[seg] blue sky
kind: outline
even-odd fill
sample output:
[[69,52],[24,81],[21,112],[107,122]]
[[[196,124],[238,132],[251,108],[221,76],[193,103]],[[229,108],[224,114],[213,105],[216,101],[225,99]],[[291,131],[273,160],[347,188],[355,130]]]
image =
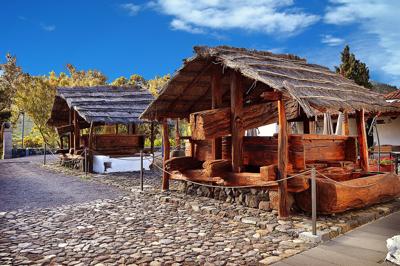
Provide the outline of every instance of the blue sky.
[[80,69],[96,69],[104,73],[110,80],[135,73],[142,75],[147,79],[173,72],[181,65],[183,59],[192,55],[192,46],[197,45],[227,45],[272,51],[282,53],[292,53],[306,58],[309,62],[321,64],[332,68],[339,63],[339,54],[345,44],[349,44],[353,52],[369,66],[372,79],[378,81],[400,86],[400,32],[398,28],[400,24],[400,0],[301,0],[189,0],[121,1],[117,0],[55,1],[44,0],[40,1],[15,0],[1,2],[0,31],[0,62],[4,62],[6,52],[17,56],[18,62],[25,71],[37,75],[47,74],[53,70],[57,72],[65,71],[66,63],[72,63]]

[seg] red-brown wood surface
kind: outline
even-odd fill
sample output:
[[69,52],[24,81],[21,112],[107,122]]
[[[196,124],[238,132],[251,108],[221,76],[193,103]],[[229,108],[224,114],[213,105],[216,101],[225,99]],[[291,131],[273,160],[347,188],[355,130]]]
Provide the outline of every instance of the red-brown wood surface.
[[[222,103],[222,93],[221,78],[222,76],[220,67],[216,66],[214,66],[211,79],[211,83],[212,105],[212,109],[215,109],[221,107]],[[222,139],[221,137],[217,137],[213,139],[212,140],[211,146],[212,150],[212,157],[214,160],[221,159],[222,157]]]
[[349,131],[349,119],[348,114],[349,113],[345,112],[343,114],[343,122],[342,131],[342,135],[348,136],[350,134]]
[[361,169],[365,172],[368,172],[369,163],[368,160],[368,153],[367,138],[366,133],[365,120],[364,109],[363,109],[359,111],[357,109],[356,114],[356,119],[357,127],[358,139],[360,155],[360,165]]
[[243,91],[241,74],[235,71],[231,75],[231,82],[230,86],[231,94],[231,123],[232,145],[232,168],[234,172],[241,172],[243,165],[243,152],[242,148],[244,132],[243,125]]
[[74,136],[74,145],[75,151],[79,150],[80,148],[80,131],[78,119],[79,115],[78,115],[77,111],[74,110],[73,112]]
[[[372,204],[388,201],[396,198],[400,196],[400,177],[394,174],[391,173],[387,174],[382,174],[365,177],[342,182],[343,185],[338,184],[322,178],[317,178],[317,210],[319,213],[328,214],[343,212],[350,209],[366,207]],[[311,191],[309,190],[296,194],[296,201],[298,206],[305,211],[311,211]]]
[[[162,129],[163,149],[164,154],[163,159],[163,169],[166,170],[166,162],[170,157],[170,147],[169,136],[167,119],[163,119],[162,125]],[[162,190],[168,190],[169,188],[169,174],[165,171],[163,171],[162,184]]]
[[[287,169],[286,169],[288,162],[288,141],[287,124],[284,101],[281,98],[278,102],[278,119],[279,123],[278,146],[278,172],[279,190],[278,188],[279,206],[278,213],[280,217],[284,218],[289,216],[289,211],[287,201],[288,200],[287,181],[285,180],[287,176]],[[280,178],[283,181],[279,181]]]

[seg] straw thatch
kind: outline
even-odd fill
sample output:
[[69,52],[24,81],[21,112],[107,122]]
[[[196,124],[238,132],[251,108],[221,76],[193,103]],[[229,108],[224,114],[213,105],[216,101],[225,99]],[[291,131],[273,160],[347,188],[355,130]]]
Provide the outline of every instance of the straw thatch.
[[76,110],[81,118],[88,123],[120,124],[137,123],[141,122],[139,116],[153,99],[153,97],[147,89],[138,86],[134,87],[96,86],[98,87],[82,87],[66,88],[62,87],[58,88],[51,115],[48,124],[52,126],[61,126],[69,124],[69,109],[72,108]]
[[229,106],[229,72],[234,70],[240,72],[244,78],[245,94],[245,103],[249,104],[259,101],[261,92],[274,90],[279,91],[291,101],[295,102],[298,108],[290,110],[298,112],[288,117],[304,114],[310,117],[322,112],[352,111],[364,108],[367,111],[380,111],[391,108],[378,94],[356,84],[352,81],[321,66],[313,64],[308,64],[305,60],[293,55],[279,55],[268,52],[243,49],[223,46],[217,47],[194,47],[195,55],[191,58],[187,59],[171,80],[164,86],[156,100],[148,107],[141,117],[145,119],[178,118],[185,118],[190,113],[211,108],[211,74],[216,69],[223,73],[221,84],[223,89],[223,106]]

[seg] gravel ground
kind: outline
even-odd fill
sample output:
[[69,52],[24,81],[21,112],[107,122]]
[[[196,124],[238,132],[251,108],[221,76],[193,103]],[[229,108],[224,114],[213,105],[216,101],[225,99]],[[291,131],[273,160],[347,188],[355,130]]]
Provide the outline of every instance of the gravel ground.
[[77,177],[73,177],[55,173],[38,166],[42,156],[34,156],[32,157],[22,158],[0,161],[0,211],[7,211],[21,209],[29,210],[37,208],[44,208],[84,202],[98,199],[113,198],[122,194],[120,190],[106,185],[91,183]]

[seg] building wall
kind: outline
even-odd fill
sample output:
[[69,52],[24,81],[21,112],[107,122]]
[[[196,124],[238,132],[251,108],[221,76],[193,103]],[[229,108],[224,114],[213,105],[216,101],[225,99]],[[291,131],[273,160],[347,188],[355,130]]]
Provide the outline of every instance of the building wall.
[[[384,124],[382,124],[378,123],[377,128],[378,126],[378,131],[381,144],[382,145],[400,145],[400,116],[393,119],[390,117],[384,117],[378,118],[378,122],[384,122]],[[377,138],[375,130],[374,131],[374,142],[377,143]]]

